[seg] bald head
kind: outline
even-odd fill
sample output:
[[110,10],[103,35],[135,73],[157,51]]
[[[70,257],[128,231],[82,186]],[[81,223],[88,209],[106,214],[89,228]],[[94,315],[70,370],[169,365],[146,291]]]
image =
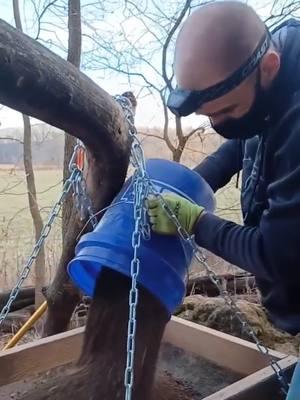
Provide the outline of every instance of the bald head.
[[263,36],[265,31],[265,26],[263,22],[252,8],[243,3],[232,1],[218,1],[199,8],[187,18],[177,38],[175,56],[175,73],[179,86],[185,89],[203,89],[213,85],[225,79],[249,58],[259,43]]

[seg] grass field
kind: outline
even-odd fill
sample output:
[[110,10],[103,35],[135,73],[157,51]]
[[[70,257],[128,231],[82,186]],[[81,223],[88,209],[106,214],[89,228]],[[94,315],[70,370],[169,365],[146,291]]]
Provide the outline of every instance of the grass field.
[[[31,216],[28,207],[28,201],[24,171],[15,169],[9,166],[2,166],[0,169],[0,290],[12,286],[16,281],[17,275],[20,271],[31,250],[34,243],[34,234]],[[62,170],[53,170],[37,169],[35,173],[38,196],[38,200],[42,215],[44,220],[46,220],[50,210],[60,193],[62,186]],[[240,222],[239,207],[239,191],[234,186],[235,181],[232,184],[220,191],[217,197],[218,214],[226,218]],[[54,273],[60,255],[61,245],[61,221],[59,216],[46,243],[46,257],[47,279],[50,280]],[[32,273],[26,282],[27,285],[34,283],[34,273]]]
[[[0,266],[0,288],[11,287],[31,250],[34,243],[34,233],[32,221],[28,206],[28,201],[24,171],[6,167],[0,169]],[[35,172],[39,206],[44,220],[46,220],[49,212],[60,192],[62,185],[62,172],[59,170],[39,170]],[[59,217],[50,235],[46,245],[46,253],[47,273],[48,279],[51,279],[60,253],[60,232],[61,222]],[[33,283],[34,275],[28,278],[28,284]]]

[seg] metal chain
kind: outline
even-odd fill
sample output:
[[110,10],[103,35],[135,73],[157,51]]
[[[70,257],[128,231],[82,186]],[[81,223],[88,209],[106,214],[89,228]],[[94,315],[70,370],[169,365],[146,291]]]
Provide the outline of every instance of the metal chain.
[[132,239],[133,257],[131,263],[131,286],[129,294],[129,313],[127,339],[127,353],[125,375],[124,374],[125,396],[125,400],[131,400],[134,378],[134,358],[135,352],[136,330],[137,325],[136,316],[138,301],[138,293],[137,282],[140,265],[140,261],[138,257],[138,252],[141,242],[141,237],[149,240],[150,234],[150,227],[147,223],[146,209],[144,203],[147,196],[149,187],[145,178],[145,159],[142,147],[136,135],[137,131],[134,125],[134,118],[131,105],[130,100],[122,96],[114,96],[115,100],[120,104],[124,112],[125,117],[129,127],[128,131],[130,139],[132,140],[131,153],[131,161],[135,169],[135,172],[132,180],[134,199],[133,211],[134,213],[134,230],[132,234]]
[[75,205],[78,211],[81,221],[85,220],[87,217],[93,228],[93,229],[97,226],[98,222],[94,212],[93,212],[91,200],[87,193],[87,188],[85,179],[82,172],[76,176],[78,177],[74,183],[74,191]]
[[[174,223],[177,228],[178,233],[181,239],[189,245],[193,251],[193,255],[197,260],[205,269],[210,280],[218,289],[225,302],[232,311],[234,315],[242,325],[242,329],[251,337],[260,353],[269,357],[271,367],[275,373],[280,384],[282,392],[286,395],[289,387],[289,386],[285,379],[284,372],[276,360],[270,355],[267,347],[261,342],[248,322],[245,316],[238,306],[236,302],[233,298],[223,286],[216,274],[207,263],[206,258],[202,251],[195,242],[194,237],[189,235],[180,223],[172,210],[168,205],[161,194],[157,192],[150,178],[147,173],[145,166],[145,160],[141,144],[136,136],[136,129],[133,123],[129,118],[130,106],[127,101],[128,99],[124,98],[121,100],[117,98],[123,109],[129,125],[129,135],[133,138],[132,151],[132,163],[136,169],[143,178],[147,193],[151,193],[156,196],[157,196],[165,212]],[[126,397],[126,400],[130,400],[131,397]]]
[[134,361],[135,349],[136,327],[137,323],[136,318],[136,314],[138,302],[138,295],[137,280],[139,273],[140,265],[140,261],[138,257],[138,251],[140,247],[142,234],[141,227],[142,216],[144,205],[144,200],[146,196],[146,191],[147,189],[142,175],[137,171],[136,171],[133,183],[134,187],[134,219],[135,223],[132,238],[133,257],[131,263],[131,281],[132,279],[131,288],[129,294],[129,315],[128,322],[127,345],[127,354],[126,367],[124,381],[126,393],[125,394],[125,399],[130,400],[132,396],[133,383],[134,379]]
[[148,194],[148,185],[146,185],[145,177],[144,173],[145,169],[145,160],[143,150],[137,137],[137,132],[134,123],[134,118],[131,105],[130,100],[125,97],[120,96],[116,96],[115,99],[121,106],[125,115],[129,128],[128,130],[129,136],[132,141],[131,152],[131,162],[135,169],[135,175],[133,180],[134,190],[134,212],[135,228],[132,236],[133,256],[131,267],[131,273],[132,283],[129,298],[129,317],[128,324],[127,347],[127,356],[124,382],[126,391],[125,400],[131,400],[134,375],[134,357],[135,345],[136,323],[136,312],[138,300],[138,291],[136,287],[136,283],[139,271],[139,261],[137,254],[139,248],[142,234],[144,239],[149,240],[150,236],[150,226],[147,222],[146,209],[144,206],[144,201]]
[[236,302],[233,298],[223,286],[221,281],[218,278],[216,274],[207,263],[205,256],[195,241],[194,237],[189,235],[181,225],[176,216],[172,210],[165,201],[163,197],[153,187],[152,183],[150,183],[152,193],[158,197],[162,207],[166,213],[176,226],[179,236],[190,245],[193,251],[193,255],[201,265],[205,268],[208,277],[211,281],[218,289],[222,297],[242,326],[242,330],[250,336],[256,345],[260,353],[269,358],[270,365],[276,375],[284,394],[287,394],[289,386],[285,379],[284,372],[276,360],[269,353],[269,349],[261,342],[248,322],[244,314],[240,309]]
[[24,266],[16,284],[10,293],[9,298],[6,304],[3,308],[0,313],[0,325],[2,324],[10,310],[12,304],[16,298],[24,281],[25,281],[29,274],[33,263],[36,259],[46,238],[47,238],[50,233],[53,223],[59,213],[63,203],[72,186],[78,175],[81,171],[74,169],[71,174],[69,178],[65,181],[62,192],[54,206],[51,211],[47,221],[42,230],[41,235],[34,247],[27,261]]
[[[137,136],[137,130],[134,123],[134,117],[130,100],[126,97],[118,95],[114,96],[114,98],[120,105],[124,113],[125,118],[128,124],[129,129],[128,130],[129,136],[132,142],[131,151],[131,156],[130,160],[135,170],[144,171],[146,170],[144,153],[140,142]],[[141,225],[142,235],[144,240],[150,240],[151,234],[151,228],[147,218],[147,211],[145,207],[143,209],[143,215],[141,221]]]
[[93,229],[97,226],[98,222],[94,212],[93,212],[91,200],[87,193],[87,187],[83,172],[77,164],[76,159],[78,152],[85,149],[84,145],[77,139],[77,143],[75,147],[71,158],[69,164],[69,170],[71,174],[74,170],[78,170],[77,178],[73,184],[73,194],[75,201],[75,205],[78,211],[81,221],[88,218],[93,228]]
[[89,216],[89,219],[94,229],[98,222],[96,217],[93,212],[90,199],[87,194],[86,183],[84,178],[82,169],[76,164],[76,158],[79,150],[83,150],[84,148],[83,144],[78,141],[74,148],[72,156],[69,163],[70,176],[65,182],[60,196],[51,211],[47,221],[42,230],[41,234],[21,272],[16,284],[12,290],[6,304],[0,312],[0,325],[2,324],[10,310],[12,304],[18,295],[21,287],[29,274],[33,263],[36,259],[43,245],[45,240],[49,235],[53,224],[61,209],[62,205],[71,189],[73,188],[75,199],[75,203],[80,215],[81,219],[86,218],[86,210]]

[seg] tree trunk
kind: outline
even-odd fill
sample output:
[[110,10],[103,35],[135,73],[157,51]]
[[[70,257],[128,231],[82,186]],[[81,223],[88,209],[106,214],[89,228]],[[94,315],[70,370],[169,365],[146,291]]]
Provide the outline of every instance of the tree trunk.
[[[60,269],[52,285],[48,292],[49,298],[51,298],[51,304],[49,304],[48,317],[46,322],[45,331],[46,335],[57,333],[66,328],[71,317],[74,309],[80,298],[80,294],[78,289],[74,287],[67,274],[66,267]],[[68,28],[69,32],[67,61],[74,65],[76,68],[80,68],[81,50],[81,8],[80,0],[69,0],[68,5]],[[74,218],[78,218],[73,200],[72,193],[69,193],[62,207],[62,248],[64,249],[68,246],[68,242],[76,241],[76,236],[68,237],[68,232],[74,222]],[[67,180],[70,174],[69,169],[69,163],[76,144],[76,138],[65,132],[64,156],[63,175],[63,183]],[[60,264],[68,263],[69,258],[73,258],[73,251],[65,260],[61,260]],[[55,293],[56,289],[64,294],[59,296]]]
[[[24,133],[23,152],[23,159],[26,178],[29,206],[34,226],[35,234],[35,240],[37,241],[40,237],[43,226],[43,221],[38,206],[36,192],[35,179],[32,161],[31,136],[31,129],[30,120],[27,115],[23,114]],[[44,246],[42,246],[38,255],[35,261],[35,304],[37,308],[44,300],[42,289],[45,284],[45,253]],[[13,0],[13,10],[16,27],[22,32],[22,27],[19,8],[19,0]]]
[[182,150],[181,150],[177,148],[172,152],[172,157],[173,161],[177,162],[179,163],[181,159],[182,154]]
[[[72,65],[30,38],[19,32],[0,19],[0,103],[37,118],[68,132],[83,141],[87,149],[87,162],[86,179],[88,192],[95,210],[99,210],[111,203],[114,197],[123,185],[128,167],[130,143],[127,124],[120,106],[104,91]],[[76,212],[73,207],[71,218],[72,224],[68,225],[65,237],[65,243],[55,278],[47,292],[49,311],[45,327],[44,335],[49,335],[60,332],[66,329],[74,307],[79,298],[77,290],[70,284],[66,270],[67,263],[74,257],[74,249],[79,235],[84,223],[79,221]],[[60,315],[54,314],[56,309]]]
[[[81,37],[81,4],[80,0],[69,0],[68,5],[68,29],[69,33],[68,46],[68,52],[67,61],[74,65],[75,67],[80,68],[81,52],[81,46],[82,42]],[[64,183],[70,174],[69,169],[69,162],[76,144],[76,138],[70,135],[66,132],[65,138],[64,153],[63,178]],[[62,207],[62,233],[63,247],[67,229],[72,212],[73,204],[73,199],[71,195],[69,195]]]
[[[13,306],[17,303],[23,301],[23,300],[32,302],[29,304],[34,304],[35,288],[33,287],[29,287],[25,288],[22,288],[19,293],[18,297],[12,305]],[[11,292],[11,290],[7,290],[9,291],[1,291],[0,294],[0,310],[4,307],[8,300]]]
[[[37,202],[35,180],[32,162],[31,139],[31,128],[29,116],[23,114],[24,130],[24,142],[23,149],[24,165],[26,177],[28,196],[30,210],[34,225],[35,231],[35,237],[36,243],[40,237],[43,227],[43,222]],[[44,301],[44,297],[42,293],[42,289],[45,285],[45,252],[44,245],[42,245],[35,261],[35,306],[37,307]]]
[[129,148],[128,127],[120,107],[110,95],[72,65],[31,38],[18,31],[4,21],[0,19],[0,103],[21,112],[44,121],[49,124],[68,132],[83,141],[94,158],[100,160],[102,168],[109,168],[110,174],[104,176],[106,185],[113,188],[116,182],[123,181],[122,170],[124,175],[128,164],[129,154]]
[[73,221],[69,225],[65,235],[64,245],[58,267],[53,281],[47,290],[46,295],[48,306],[47,317],[44,326],[43,336],[50,336],[65,331],[68,327],[73,311],[80,299],[80,294],[78,288],[73,285],[69,278],[67,271],[67,265],[74,257],[74,251],[76,244],[76,239],[83,227],[83,223],[79,222],[76,210],[73,207],[70,221]]
[[186,141],[183,134],[181,118],[176,117],[175,120],[175,129],[176,135],[178,142],[176,149],[173,152],[173,161],[180,162],[183,152],[185,147]]

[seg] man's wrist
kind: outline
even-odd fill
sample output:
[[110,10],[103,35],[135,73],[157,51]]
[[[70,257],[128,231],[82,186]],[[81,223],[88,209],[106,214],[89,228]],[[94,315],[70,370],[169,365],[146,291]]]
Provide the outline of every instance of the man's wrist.
[[198,224],[201,219],[204,215],[205,213],[206,215],[206,210],[202,207],[199,206],[198,209],[198,213],[197,218],[196,218],[191,231],[190,234],[194,234]]

